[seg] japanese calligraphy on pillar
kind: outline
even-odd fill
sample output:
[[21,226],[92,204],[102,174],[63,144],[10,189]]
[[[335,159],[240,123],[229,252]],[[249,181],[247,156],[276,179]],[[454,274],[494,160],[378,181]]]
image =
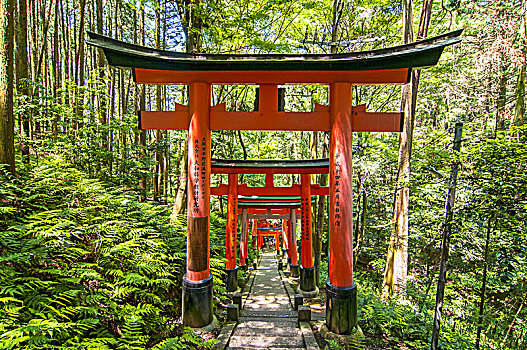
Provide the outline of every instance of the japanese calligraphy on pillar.
[[194,145],[193,147],[194,151],[193,157],[194,159],[192,172],[193,172],[193,186],[191,195],[193,200],[192,201],[192,210],[193,214],[200,214],[200,201],[202,204],[205,199],[206,164],[207,153],[206,150],[206,139],[204,136],[203,138],[194,140]]
[[309,215],[311,215],[309,205],[310,198],[306,197],[301,199],[301,204],[302,226],[302,239],[308,241],[309,241],[311,237],[309,233],[310,233],[309,222]]
[[340,227],[341,223],[340,199],[341,191],[341,180],[340,182],[341,174],[341,154],[337,152],[335,155],[335,169],[333,181],[334,181],[335,187],[334,195],[335,197],[334,224],[336,227]]

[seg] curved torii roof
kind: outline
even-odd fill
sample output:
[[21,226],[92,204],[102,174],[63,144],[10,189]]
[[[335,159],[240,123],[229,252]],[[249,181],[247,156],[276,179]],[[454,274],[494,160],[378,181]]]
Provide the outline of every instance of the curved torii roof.
[[325,174],[329,173],[329,158],[308,160],[242,160],[216,159],[212,158],[211,161],[211,172],[214,173],[227,174],[231,173],[242,174]]
[[399,84],[407,82],[410,70],[436,65],[445,47],[461,42],[462,29],[409,44],[378,50],[339,54],[241,54],[237,55],[223,54],[193,54],[159,50],[127,43],[94,33],[89,31],[87,43],[102,49],[110,65],[127,68],[133,68],[135,80],[140,83],[163,84],[184,84],[200,81],[214,84],[245,83],[273,83],[277,84],[294,83],[318,83],[349,82],[359,84]]

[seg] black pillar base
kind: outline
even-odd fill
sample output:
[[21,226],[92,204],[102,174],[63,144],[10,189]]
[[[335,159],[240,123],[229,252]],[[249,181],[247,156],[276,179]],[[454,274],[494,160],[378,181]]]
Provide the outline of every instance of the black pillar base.
[[303,291],[308,292],[315,291],[316,287],[315,282],[315,272],[314,267],[310,268],[305,268],[301,267],[300,270],[300,289]]
[[248,263],[249,259],[247,256],[245,259],[245,265],[248,266]]
[[326,283],[326,292],[327,296],[326,300],[326,327],[332,332],[338,334],[351,334],[357,327],[357,288],[355,283],[350,287],[338,287],[331,284],[328,279]]
[[291,263],[290,267],[291,271],[291,277],[298,278],[299,276],[299,266],[297,265],[292,265]]
[[182,297],[183,301],[182,306],[182,317],[184,326],[187,326],[193,328],[201,328],[213,323],[213,282],[212,275],[209,275],[209,277],[202,281],[197,282],[188,280],[185,275],[183,279]]
[[282,253],[284,258],[288,257],[288,249],[286,248],[282,248]]
[[237,275],[238,267],[237,267],[233,269],[225,269],[226,277],[225,286],[226,284],[226,291],[229,292],[235,292],[238,288],[238,282]]

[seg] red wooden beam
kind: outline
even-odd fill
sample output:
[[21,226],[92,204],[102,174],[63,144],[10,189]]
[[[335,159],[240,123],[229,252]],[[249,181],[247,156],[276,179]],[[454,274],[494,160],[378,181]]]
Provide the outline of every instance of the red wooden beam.
[[[329,131],[329,107],[318,105],[315,112],[282,112],[274,111],[252,112],[233,112],[221,110],[224,105],[220,105],[211,107],[210,118],[210,130],[274,130],[297,131]],[[362,110],[361,106],[355,106],[352,113],[352,123],[353,131],[364,132],[401,132],[402,113],[372,113]],[[189,125],[188,112],[182,108],[178,108],[174,111],[159,112],[155,111],[141,111],[139,117],[139,129],[144,130],[188,130]]]
[[192,82],[208,82],[212,84],[310,84],[328,84],[336,82],[348,82],[354,84],[372,85],[377,84],[402,84],[408,82],[409,68],[380,70],[358,71],[174,71],[134,68],[135,81],[138,83],[167,85],[168,84],[188,84]]
[[273,130],[296,131],[329,131],[329,112],[280,112],[276,111],[250,112],[211,112],[211,130]]
[[[238,195],[251,196],[253,195],[258,196],[268,195],[273,196],[287,195],[288,196],[300,196],[301,192],[300,185],[295,184],[290,187],[248,187],[247,184],[240,184],[238,187]],[[329,187],[322,187],[317,184],[311,184],[311,195],[329,195]],[[211,195],[228,195],[228,186],[225,184],[221,184],[217,187],[211,187]]]
[[[289,209],[285,208],[281,208],[271,209],[269,213],[267,209],[253,208],[247,208],[248,214],[259,215],[257,214],[271,214],[284,215],[289,213]],[[242,214],[242,208],[238,208],[238,214]]]

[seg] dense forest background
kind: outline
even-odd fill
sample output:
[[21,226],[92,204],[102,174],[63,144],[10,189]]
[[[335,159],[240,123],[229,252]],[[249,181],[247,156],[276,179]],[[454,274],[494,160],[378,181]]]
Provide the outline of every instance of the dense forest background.
[[[441,255],[448,258],[439,342],[441,349],[527,349],[527,226],[527,130],[525,126],[526,0],[466,0],[294,0],[165,0],[0,0],[0,163],[5,163],[0,172],[0,347],[8,349],[168,349],[210,346],[197,335],[179,326],[181,279],[185,269],[186,215],[186,131],[138,131],[138,110],[171,110],[176,103],[187,104],[186,86],[145,86],[134,83],[130,72],[107,66],[103,54],[85,43],[87,30],[133,43],[175,51],[223,53],[335,53],[384,48],[462,28],[463,43],[446,49],[438,65],[420,72],[408,86],[354,86],[354,104],[366,104],[369,111],[407,111],[404,134],[355,133],[354,138],[354,231],[356,266],[355,279],[359,286],[359,323],[371,349],[386,348],[424,349],[430,346]],[[328,134],[320,132],[278,132],[224,131],[213,133],[212,157],[240,159],[302,159],[327,157]],[[220,275],[224,256],[225,204],[212,199],[212,269],[215,276],[215,304],[219,316],[225,301]],[[312,111],[315,103],[328,104],[327,86],[286,86],[286,111]],[[253,110],[255,86],[213,86],[213,104],[225,102],[229,110]],[[322,248],[317,263],[322,288],[327,277],[324,199],[320,197],[314,211],[315,235]],[[463,122],[461,151],[453,151],[454,125]],[[456,185],[453,213],[445,213],[446,195]],[[239,181],[255,186],[264,184],[264,176],[246,175]],[[300,182],[296,176],[277,176],[276,186]],[[226,183],[226,178],[214,174],[211,184]],[[313,176],[313,182],[328,184],[324,176]],[[445,252],[444,236],[449,238],[449,252]],[[457,184],[450,174],[458,167]]]

